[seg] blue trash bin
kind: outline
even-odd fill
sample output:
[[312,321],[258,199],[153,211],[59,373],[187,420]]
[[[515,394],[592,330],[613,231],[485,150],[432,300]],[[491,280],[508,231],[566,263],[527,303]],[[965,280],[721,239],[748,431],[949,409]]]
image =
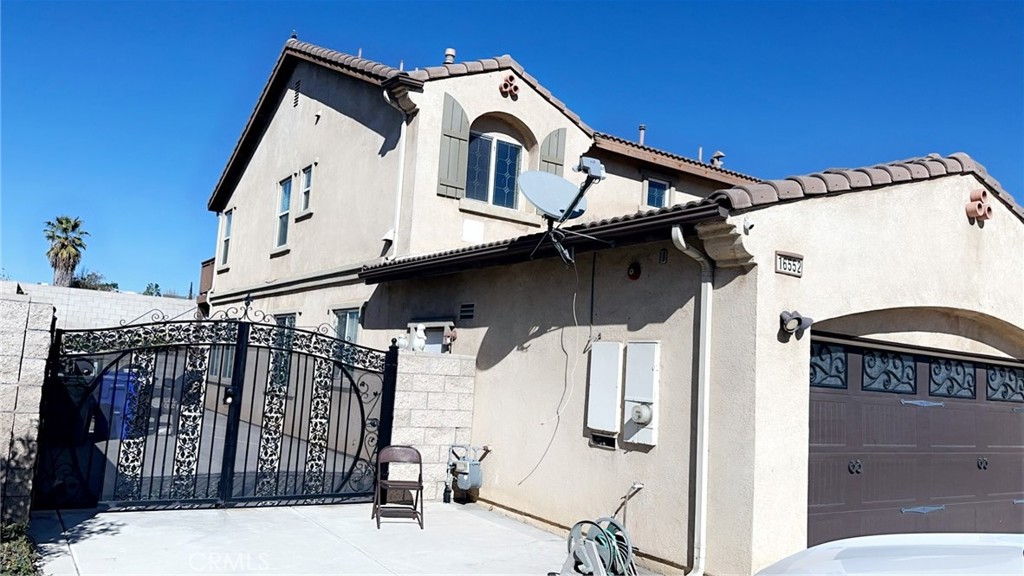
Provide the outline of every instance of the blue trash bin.
[[131,424],[135,411],[139,408],[137,402],[138,386],[133,372],[127,369],[115,371],[109,371],[103,374],[100,389],[100,403],[102,412],[109,415],[109,433],[111,438],[116,437],[122,439],[141,436],[145,432],[137,430],[132,435]]

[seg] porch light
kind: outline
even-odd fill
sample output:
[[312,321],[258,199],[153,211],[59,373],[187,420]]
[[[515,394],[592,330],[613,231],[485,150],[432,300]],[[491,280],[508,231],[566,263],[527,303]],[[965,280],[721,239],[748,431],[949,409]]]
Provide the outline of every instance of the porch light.
[[811,326],[814,322],[812,318],[802,316],[799,312],[794,310],[793,312],[783,311],[780,315],[780,322],[782,330],[789,334],[793,334],[797,332],[802,332]]

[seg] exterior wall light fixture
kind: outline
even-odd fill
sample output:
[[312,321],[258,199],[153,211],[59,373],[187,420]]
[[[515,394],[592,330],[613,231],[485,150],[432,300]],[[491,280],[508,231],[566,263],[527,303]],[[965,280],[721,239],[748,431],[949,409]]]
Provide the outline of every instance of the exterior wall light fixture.
[[801,333],[810,327],[814,322],[813,318],[805,317],[795,310],[791,312],[783,311],[780,315],[780,325],[782,330],[788,334]]

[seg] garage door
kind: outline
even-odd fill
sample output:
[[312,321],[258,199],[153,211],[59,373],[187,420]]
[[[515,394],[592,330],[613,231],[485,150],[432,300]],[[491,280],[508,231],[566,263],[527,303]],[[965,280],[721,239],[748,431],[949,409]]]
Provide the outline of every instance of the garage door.
[[861,535],[914,532],[1024,532],[1024,363],[913,348],[876,347],[871,343],[824,337],[812,342],[810,380],[810,415],[808,545]]

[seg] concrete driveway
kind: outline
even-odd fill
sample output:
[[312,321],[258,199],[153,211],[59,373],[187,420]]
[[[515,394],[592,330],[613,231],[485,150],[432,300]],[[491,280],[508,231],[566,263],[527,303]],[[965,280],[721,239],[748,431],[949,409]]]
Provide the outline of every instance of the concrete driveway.
[[410,520],[386,519],[379,531],[370,517],[370,504],[349,505],[94,513],[89,511],[34,512],[30,532],[41,548],[44,574],[62,575],[329,574],[521,574],[542,575],[559,570],[566,557],[566,538],[512,520],[476,505],[426,503],[424,531]]

